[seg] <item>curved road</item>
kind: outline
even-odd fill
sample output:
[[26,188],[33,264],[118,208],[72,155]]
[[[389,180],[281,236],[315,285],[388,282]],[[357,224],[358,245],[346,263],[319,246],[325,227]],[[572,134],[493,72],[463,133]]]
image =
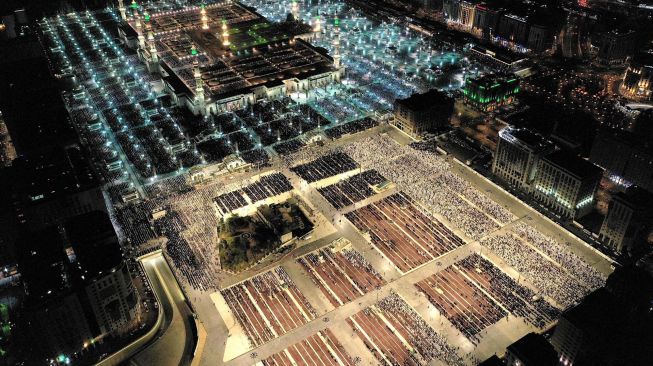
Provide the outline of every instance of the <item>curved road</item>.
[[152,290],[157,294],[164,312],[165,322],[156,338],[144,349],[131,358],[128,365],[146,365],[169,366],[187,365],[191,363],[194,347],[191,322],[192,318],[192,312],[185,301],[185,297],[161,252],[144,257],[141,261],[152,286]]

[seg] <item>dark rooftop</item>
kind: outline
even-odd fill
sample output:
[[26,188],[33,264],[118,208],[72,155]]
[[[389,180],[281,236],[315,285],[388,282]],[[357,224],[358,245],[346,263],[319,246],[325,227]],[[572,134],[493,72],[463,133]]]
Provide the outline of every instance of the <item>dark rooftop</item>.
[[469,83],[483,86],[488,89],[492,87],[497,84],[501,84],[508,83],[516,81],[516,76],[509,74],[487,74],[478,78],[468,79],[467,82]]
[[101,273],[111,270],[120,264],[122,260],[122,255],[118,240],[112,224],[107,214],[101,211],[94,211],[74,217],[68,220],[65,225],[65,232],[74,252],[78,266],[81,270],[85,280],[91,279]]
[[650,192],[640,187],[636,186],[631,186],[624,192],[619,192],[615,195],[619,197],[623,200],[630,203],[634,206],[638,206],[644,208],[648,208],[653,207],[653,193]]
[[507,347],[508,352],[512,353],[517,358],[524,364],[530,366],[554,366],[558,364],[557,352],[553,348],[553,347],[542,335],[534,333],[529,333]]
[[37,302],[51,298],[66,290],[68,286],[66,279],[66,264],[67,260],[65,256],[63,241],[56,227],[49,227],[42,230],[34,232],[24,232],[19,239],[17,247],[19,252],[18,257],[19,270],[23,280],[26,285],[30,300]]
[[569,173],[581,179],[590,177],[599,176],[602,174],[602,169],[588,161],[576,155],[570,153],[563,150],[559,150],[544,157],[545,160],[563,169]]
[[604,288],[600,288],[586,296],[581,303],[564,312],[562,316],[578,328],[589,334],[593,334],[597,336],[601,335],[607,329],[611,328],[612,323],[619,323],[616,316],[622,312],[618,312],[618,305],[613,296]]
[[21,157],[14,161],[13,168],[15,174],[14,189],[26,203],[39,203],[49,199],[77,192],[97,186],[99,182],[86,159],[84,151],[76,146],[70,146],[66,148],[54,147],[44,151]]
[[405,106],[410,109],[415,111],[419,111],[429,109],[444,104],[453,103],[453,99],[445,93],[435,89],[430,89],[429,91],[420,94],[416,93],[407,98],[403,99],[397,99],[396,102]]
[[545,151],[553,148],[555,146],[551,142],[543,137],[543,136],[525,128],[517,128],[510,126],[499,131],[499,136],[511,143],[518,143],[534,151]]
[[498,356],[494,355],[484,361],[479,363],[477,366],[504,366],[504,364]]

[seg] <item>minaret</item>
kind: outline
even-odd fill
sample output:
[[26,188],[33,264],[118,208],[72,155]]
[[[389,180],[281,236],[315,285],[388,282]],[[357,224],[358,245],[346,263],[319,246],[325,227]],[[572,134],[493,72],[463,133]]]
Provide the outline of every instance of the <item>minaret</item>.
[[208,22],[208,18],[206,14],[205,4],[201,4],[201,12],[200,10],[202,24],[202,28],[203,30],[207,30],[209,29]]
[[122,20],[126,20],[127,18],[126,12],[126,8],[124,4],[124,0],[118,0],[118,6]]
[[132,15],[136,16],[138,13],[138,7],[139,7],[137,2],[135,1],[137,0],[132,0],[130,7],[131,7],[132,11]]
[[316,35],[320,33],[321,31],[321,24],[320,15],[316,15],[313,24],[313,31]]
[[299,16],[299,6],[296,0],[292,0],[291,7],[291,12],[293,16],[294,21],[300,21]]
[[203,81],[202,81],[199,63],[196,58],[194,61],[194,77],[196,85],[195,88],[195,100],[203,109],[205,100],[204,97]]
[[334,53],[333,55],[334,65],[336,68],[340,68],[340,31],[339,20],[337,16],[336,16],[334,20],[334,39],[333,41]]
[[223,47],[227,47],[230,46],[229,37],[228,31],[227,24],[226,20],[223,19],[222,24],[222,43]]
[[138,35],[139,47],[141,49],[145,49],[145,36],[142,25],[142,21],[141,21],[140,17],[136,16],[135,20],[136,24],[136,31]]
[[155,41],[153,31],[150,29],[148,33],[148,40],[149,50],[151,57],[151,61],[154,63],[158,62],[158,52],[157,50]]

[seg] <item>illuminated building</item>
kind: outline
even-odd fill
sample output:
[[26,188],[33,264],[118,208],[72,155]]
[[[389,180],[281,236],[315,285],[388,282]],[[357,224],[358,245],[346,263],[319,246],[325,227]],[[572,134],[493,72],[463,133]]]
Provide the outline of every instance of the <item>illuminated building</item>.
[[513,76],[491,74],[473,79],[468,79],[462,91],[464,98],[464,102],[478,110],[486,112],[492,111],[504,105],[508,105],[514,101],[516,94],[520,92],[519,82],[517,78]]
[[489,64],[492,68],[497,69],[503,72],[517,72],[524,67],[525,62],[528,58],[513,54],[507,53],[497,48],[478,45],[474,45],[470,50],[470,56],[475,59],[485,64]]
[[460,8],[460,0],[443,0],[443,11],[445,19],[451,21],[458,21],[459,14]]
[[0,16],[0,40],[13,39],[17,37],[16,30],[17,28],[15,18],[13,14],[9,14],[11,15],[6,15]]
[[401,130],[412,136],[416,136],[426,132],[432,132],[448,125],[450,116],[453,114],[454,106],[454,99],[442,92],[432,89],[427,92],[420,94],[414,94],[405,99],[397,99],[394,104],[394,121],[391,123]]
[[470,0],[444,0],[443,5],[443,11],[446,20],[460,24],[467,30],[471,29],[474,23],[475,19],[476,1]]
[[539,160],[532,191],[534,198],[542,203],[564,218],[576,219],[584,216],[592,211],[595,201],[595,193],[603,172],[600,168],[577,156],[563,151],[555,151]]
[[599,233],[599,237],[603,243],[615,252],[620,254],[637,246],[645,244],[653,221],[653,194],[639,187],[634,186],[627,188],[626,192],[619,192],[613,196]]
[[494,9],[489,5],[485,3],[477,4],[474,14],[474,18],[473,27],[476,32],[483,38],[490,38],[496,31],[499,18],[501,14],[501,9]]
[[510,185],[526,192],[530,192],[532,184],[535,179],[537,166],[540,159],[545,155],[555,150],[555,145],[541,136],[526,129],[520,129],[510,126],[503,129],[499,132],[499,139],[494,156],[492,167],[493,174]]
[[[339,82],[344,70],[341,64],[337,45],[332,58],[305,41],[314,37],[314,28],[299,22],[270,23],[260,15],[237,3],[221,3],[151,14],[148,25],[153,35],[148,52],[138,52],[144,62],[152,63],[152,49],[157,49],[158,67],[147,67],[152,72],[159,72],[163,77],[164,89],[177,105],[185,105],[195,114],[213,114],[240,109],[262,99],[275,99],[294,93],[306,93],[310,90],[335,82]],[[128,21],[127,26],[120,30],[121,36],[129,46],[143,43],[139,48],[145,48],[142,27],[137,18]],[[336,26],[333,44],[340,43]],[[201,80],[202,88],[198,88],[198,80]]]
[[337,16],[334,20],[334,42],[333,40],[334,53],[333,58],[334,62],[334,67],[339,68],[340,68],[340,27],[339,22],[340,22]]
[[460,2],[458,21],[462,26],[468,29],[471,29],[473,25],[475,17],[475,13],[476,3],[468,0],[464,0]]
[[11,166],[12,162],[17,156],[17,155],[11,136],[3,119],[2,112],[0,112],[0,166],[5,167]]
[[118,0],[118,6],[122,21],[127,19],[126,11],[126,8],[124,4],[124,0]]
[[632,60],[626,70],[621,84],[619,88],[620,94],[632,100],[645,101],[649,101],[653,99],[653,53],[651,54],[641,55]]

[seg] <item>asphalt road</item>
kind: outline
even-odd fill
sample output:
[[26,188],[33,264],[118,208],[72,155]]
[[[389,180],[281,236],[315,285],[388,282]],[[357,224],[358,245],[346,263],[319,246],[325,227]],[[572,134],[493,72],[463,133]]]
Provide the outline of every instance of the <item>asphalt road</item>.
[[183,293],[162,254],[158,253],[142,260],[144,268],[152,286],[152,290],[157,294],[164,312],[164,325],[151,344],[137,354],[129,361],[129,365],[149,365],[168,366],[189,365],[191,361],[194,345],[192,337],[192,313],[186,302]]

